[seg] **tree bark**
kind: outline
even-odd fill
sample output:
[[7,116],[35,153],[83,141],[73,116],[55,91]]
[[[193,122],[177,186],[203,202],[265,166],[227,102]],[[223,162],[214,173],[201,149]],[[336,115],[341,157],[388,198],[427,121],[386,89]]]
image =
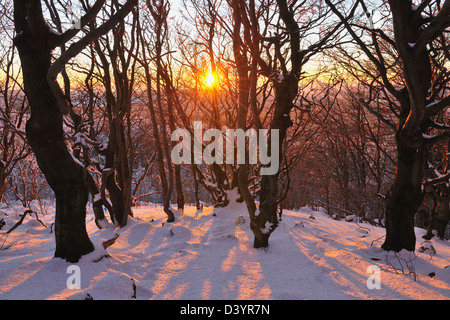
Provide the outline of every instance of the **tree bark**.
[[407,147],[398,141],[398,146],[397,151],[398,157],[395,177],[390,190],[386,197],[385,223],[386,229],[386,236],[385,241],[382,246],[383,249],[397,252],[403,249],[414,252],[416,239],[414,231],[414,218],[417,211],[421,205],[423,200],[423,194],[421,190],[422,177],[424,153],[423,148],[417,149]]
[[[178,210],[184,210],[185,201],[183,191],[181,173],[181,166],[174,163],[174,168],[175,188],[176,192],[177,206]],[[176,129],[175,125],[173,105],[172,101],[174,93],[170,85],[166,85],[166,90],[168,98],[168,105],[169,125],[172,133]],[[176,144],[172,141],[171,149]]]
[[[252,222],[251,228],[255,236],[254,245],[255,248],[268,246],[268,240],[271,233],[275,230],[278,225],[278,217],[277,213],[278,205],[278,185],[279,171],[271,175],[266,175],[262,176],[261,184],[259,214]],[[293,106],[292,102],[297,94],[298,88],[298,77],[299,73],[291,73],[284,77],[282,83],[275,83],[275,106],[273,118],[270,126],[271,130],[278,130],[279,134],[278,147],[279,154],[278,159],[282,160],[283,144],[287,131],[292,124],[289,114]],[[270,151],[274,151],[269,141],[268,146]]]
[[31,110],[31,116],[26,125],[26,135],[29,143],[36,157],[39,166],[55,194],[56,200],[55,233],[56,246],[55,257],[63,258],[70,262],[77,262],[81,256],[93,251],[94,247],[88,236],[85,225],[86,205],[88,198],[88,190],[85,171],[83,167],[73,159],[65,144],[63,126],[63,118],[51,89],[47,81],[47,74],[51,64],[52,39],[53,35],[44,21],[40,1],[24,0],[15,0],[14,5],[14,18],[17,35],[14,42],[19,52],[23,73],[24,90],[29,102]]
[[429,92],[432,76],[430,58],[426,48],[415,45],[421,37],[423,23],[422,19],[413,19],[413,9],[410,1],[389,0],[392,13],[396,48],[403,64],[403,69],[406,86],[400,93],[404,96],[401,104],[402,110],[396,134],[397,150],[397,161],[395,178],[386,199],[385,223],[386,227],[386,237],[382,247],[386,250],[399,251],[403,249],[414,252],[415,248],[414,217],[423,200],[422,181],[424,170],[423,165],[425,154],[425,149],[421,126],[425,123],[425,112],[428,90]]
[[1,160],[0,163],[0,203],[3,202],[4,193],[5,193],[7,179],[6,168],[3,166]]
[[433,231],[436,231],[438,237],[442,239],[445,238],[446,229],[448,224],[450,220],[450,195],[449,188],[444,185],[439,186],[440,190],[437,199],[437,205],[431,214],[430,222],[427,229],[427,234],[422,237],[425,239],[431,239],[434,235]]
[[[436,231],[438,238],[444,239],[446,235],[446,229],[448,224],[450,220],[450,192],[449,179],[448,175],[450,174],[450,141],[448,141],[446,150],[447,152],[447,158],[446,165],[443,170],[445,174],[444,174],[439,177],[436,176],[435,168],[433,168],[433,175],[435,178],[434,182],[438,181],[438,185],[433,185],[430,187],[434,189],[435,203],[436,203],[435,207],[431,213],[429,224],[427,228],[427,234],[422,237],[425,239],[431,239],[435,235],[433,231]],[[427,188],[426,182],[423,187]]]
[[[128,212],[124,200],[124,193],[120,183],[122,179],[116,172],[120,172],[122,159],[118,144],[123,142],[123,126],[117,118],[113,118],[111,122],[109,141],[105,154],[105,166],[109,171],[106,175],[105,184],[110,196],[113,211],[114,223],[116,223],[122,227],[126,225]],[[118,125],[121,128],[117,128]]]
[[191,167],[192,172],[193,176],[194,190],[194,199],[197,211],[198,210],[202,209],[201,208],[199,196],[199,183],[197,177],[196,170],[192,165]]

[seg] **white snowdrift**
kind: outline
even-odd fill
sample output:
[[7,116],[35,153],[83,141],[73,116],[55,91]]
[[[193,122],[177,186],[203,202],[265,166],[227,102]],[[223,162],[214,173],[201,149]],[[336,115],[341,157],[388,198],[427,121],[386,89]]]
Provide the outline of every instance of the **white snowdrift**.
[[[154,206],[134,208],[134,218],[130,218],[127,226],[121,229],[111,226],[100,231],[95,225],[92,212],[87,215],[87,226],[90,237],[97,248],[93,253],[83,257],[77,265],[80,271],[80,289],[68,289],[67,282],[72,273],[67,273],[70,263],[54,258],[54,236],[51,230],[54,208],[48,214],[39,216],[48,227],[43,226],[32,217],[25,218],[24,223],[7,236],[6,231],[18,221],[24,209],[19,206],[4,206],[0,214],[7,224],[0,230],[0,299],[84,299],[88,297],[95,300],[118,299],[240,299],[450,299],[450,242],[436,239],[425,243],[421,237],[426,230],[416,229],[417,241],[416,252],[387,253],[379,248],[383,240],[384,229],[367,224],[333,220],[324,213],[305,208],[298,211],[285,211],[280,225],[271,236],[269,249],[253,249],[252,244],[253,239],[245,206],[234,201],[226,208],[215,209],[206,207],[199,211],[192,207],[186,208],[183,215],[179,213],[175,222],[169,224],[162,209]],[[368,289],[367,280],[372,274],[367,272],[373,264],[380,268],[380,289]],[[114,245],[105,250],[101,247],[102,242],[113,237],[117,233],[121,234]]]

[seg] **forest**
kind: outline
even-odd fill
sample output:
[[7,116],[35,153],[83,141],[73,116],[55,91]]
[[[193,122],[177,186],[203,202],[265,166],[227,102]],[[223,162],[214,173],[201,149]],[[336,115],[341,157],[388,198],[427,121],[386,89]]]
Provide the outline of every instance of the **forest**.
[[[320,0],[78,0],[1,0],[0,7],[0,199],[2,204],[21,203],[25,212],[33,202],[45,206],[48,201],[55,203],[54,229],[55,243],[54,256],[73,263],[94,250],[85,225],[87,211],[92,210],[97,228],[104,229],[110,224],[123,229],[141,205],[159,204],[165,214],[167,223],[175,222],[187,206],[227,208],[233,190],[238,192],[238,203],[245,205],[254,248],[268,248],[283,218],[283,211],[305,207],[322,208],[331,219],[344,220],[350,216],[386,231],[380,247],[386,251],[416,250],[415,227],[426,229],[423,239],[445,239],[449,237],[450,203],[450,1],[432,0]],[[262,154],[263,148],[271,159],[280,161],[274,173]],[[212,156],[198,160],[196,150]],[[251,132],[260,132],[256,146]],[[235,136],[227,140],[227,130],[234,130]],[[237,131],[244,134],[233,144]],[[174,153],[185,161],[174,161]],[[196,134],[204,139],[197,143]]]

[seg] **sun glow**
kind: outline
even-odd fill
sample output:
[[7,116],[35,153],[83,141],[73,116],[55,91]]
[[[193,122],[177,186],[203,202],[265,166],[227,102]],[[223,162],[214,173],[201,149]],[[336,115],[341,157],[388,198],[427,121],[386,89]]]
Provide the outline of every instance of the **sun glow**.
[[209,72],[206,76],[204,80],[206,85],[206,86],[211,87],[215,85],[216,83],[216,79],[215,75],[211,72]]

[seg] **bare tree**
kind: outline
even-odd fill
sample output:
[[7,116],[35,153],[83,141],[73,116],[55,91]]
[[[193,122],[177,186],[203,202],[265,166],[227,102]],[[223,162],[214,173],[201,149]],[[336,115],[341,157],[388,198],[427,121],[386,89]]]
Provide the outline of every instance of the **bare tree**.
[[436,233],[439,238],[445,238],[447,226],[450,220],[450,209],[449,205],[450,201],[450,189],[449,185],[450,173],[450,140],[445,148],[434,148],[428,151],[432,155],[428,155],[427,160],[426,177],[428,177],[423,184],[425,193],[431,196],[433,204],[433,206],[427,228],[427,234],[422,237],[426,239],[431,239]]
[[[248,6],[241,2],[233,3],[235,38],[239,32],[237,24],[242,23],[244,30],[244,35],[249,34],[253,37],[253,43],[246,42],[248,46],[253,48],[252,58],[259,67],[262,74],[269,79],[274,89],[273,106],[270,123],[268,127],[272,130],[278,130],[278,159],[283,159],[284,154],[283,149],[288,130],[293,124],[290,114],[299,90],[299,84],[302,77],[302,69],[310,58],[325,48],[340,26],[330,23],[330,29],[320,35],[319,41],[301,47],[302,41],[314,32],[314,27],[324,22],[329,15],[330,11],[320,4],[294,1],[277,0],[275,8],[280,19],[276,23],[276,34],[260,36],[257,26],[256,10],[252,1],[247,12],[242,10]],[[280,172],[262,176],[259,195],[260,199],[259,211],[257,213],[254,200],[246,189],[246,171],[240,169],[239,186],[250,214],[251,226],[254,236],[254,248],[267,247],[270,234],[278,227],[278,216],[280,200],[279,183]],[[238,119],[239,127],[243,128],[245,124],[245,117],[248,101],[249,86],[245,84],[246,78],[242,73],[239,77],[239,105],[242,115]],[[239,48],[234,50],[237,63],[244,57],[239,55]],[[311,22],[303,25],[298,22],[302,19],[307,19]],[[274,22],[267,19],[264,23],[269,24]],[[270,151],[272,149],[271,142],[267,142]],[[264,3],[265,7],[269,8],[269,3]],[[253,116],[256,109],[252,106]],[[249,70],[255,70],[254,64]],[[254,123],[262,123],[260,119]],[[240,13],[241,20],[237,19]],[[312,8],[310,12],[306,7]],[[252,92],[256,92],[253,87]]]
[[[131,136],[132,127],[131,120],[131,113],[134,90],[136,66],[136,61],[134,57],[139,50],[139,42],[136,35],[136,26],[138,17],[137,12],[133,10],[131,22],[120,21],[113,29],[112,37],[102,37],[93,42],[94,52],[90,53],[100,59],[97,63],[98,75],[105,91],[106,115],[109,128],[108,141],[106,147],[97,148],[97,151],[105,157],[105,168],[98,168],[102,175],[101,192],[104,204],[107,200],[104,192],[107,191],[111,202],[111,210],[113,221],[122,226],[127,225],[127,217],[131,215],[132,174],[134,155],[134,146]],[[113,13],[120,8],[118,1],[112,1],[110,9]]]
[[[64,94],[67,100],[68,110],[68,116],[65,120],[65,125],[73,130],[66,131],[67,141],[73,143],[71,146],[73,156],[85,165],[86,171],[86,176],[89,192],[92,198],[92,204],[96,225],[101,229],[105,217],[103,209],[104,202],[102,198],[98,196],[100,191],[91,172],[87,169],[91,163],[89,148],[87,141],[91,142],[91,144],[96,144],[91,125],[91,130],[87,134],[87,123],[83,120],[83,115],[76,112],[76,107],[74,101],[80,98],[80,94],[74,99],[72,98],[73,90],[70,78],[68,74],[65,66],[62,67],[61,74],[64,85]],[[90,71],[86,73],[85,83],[87,89],[88,97],[86,107],[82,112],[90,114],[90,124],[94,122],[92,117],[94,106],[94,94],[91,84],[90,86],[94,64],[94,58],[92,55]],[[45,0],[46,6],[50,14],[51,20],[55,29],[59,33],[63,33],[63,19],[60,14],[60,9],[56,4],[54,0]],[[65,16],[70,22],[73,17],[68,15],[73,14],[73,9],[69,10],[65,10]],[[61,43],[59,47],[63,54],[66,50],[66,43]],[[88,11],[88,7],[84,2],[80,2],[80,6],[84,7],[85,11]],[[71,3],[64,4],[71,8]],[[91,20],[90,25],[93,23]]]
[[[29,102],[31,110],[31,116],[26,125],[26,132],[28,141],[36,157],[39,166],[56,196],[55,236],[56,244],[55,257],[59,257],[75,263],[83,255],[92,251],[94,247],[87,234],[85,225],[86,205],[88,197],[88,189],[84,167],[77,162],[67,148],[64,137],[63,122],[63,115],[68,112],[67,98],[59,86],[56,80],[58,74],[69,60],[74,57],[93,41],[109,31],[132,10],[137,1],[129,1],[106,22],[96,29],[88,33],[79,40],[75,42],[52,63],[52,51],[63,43],[70,41],[80,30],[73,28],[62,33],[58,33],[51,29],[44,19],[41,2],[36,0],[17,1],[14,4],[14,19],[16,34],[14,43],[18,50],[23,71],[24,90]],[[105,1],[98,0],[80,20],[80,26],[83,27],[95,18],[103,6]]]
[[[21,75],[21,70],[15,66],[16,62],[15,56],[17,55],[15,48],[5,44],[0,51],[0,71],[4,74],[0,83],[0,118],[3,124],[0,128],[0,203],[4,200],[4,196],[7,184],[7,179],[15,168],[17,163],[28,156],[31,151],[26,140],[24,130],[25,124],[29,111],[29,107],[20,84],[19,79]],[[6,28],[6,21],[2,21],[2,27]],[[11,38],[2,41],[11,41],[12,35]],[[0,19],[5,20],[3,15]],[[4,35],[8,38],[8,33]]]
[[[146,94],[145,100],[149,111],[155,148],[158,165],[159,176],[161,184],[161,193],[164,210],[168,217],[167,221],[172,222],[176,219],[171,208],[170,203],[174,188],[174,168],[170,159],[171,149],[167,135],[167,130],[174,127],[173,93],[174,93],[167,67],[163,62],[164,50],[166,47],[168,39],[168,24],[167,20],[170,9],[169,3],[165,1],[146,1],[148,12],[145,16],[144,25],[138,24],[138,34],[143,47],[139,60],[139,62],[144,71],[143,79],[145,80]],[[183,194],[179,184],[180,180],[179,173],[177,170],[177,192]],[[156,65],[156,77],[153,77],[151,68],[153,61]],[[163,110],[164,99],[167,104],[167,113]],[[183,201],[179,198],[179,207],[184,206]]]
[[[195,80],[195,100],[194,104],[195,116],[205,122],[213,128],[221,128],[226,125],[230,127],[235,127],[237,116],[237,99],[234,84],[227,77],[230,68],[234,71],[234,67],[230,67],[231,61],[229,43],[234,35],[228,24],[229,8],[220,1],[210,0],[198,1],[185,1],[184,4],[187,10],[187,20],[193,24],[194,35],[188,34],[184,31],[180,32],[180,36],[189,41],[190,47],[182,52],[190,69],[199,76]],[[228,205],[227,191],[235,187],[237,182],[235,178],[237,171],[235,166],[226,166],[217,163],[213,163],[207,166],[207,170],[201,170],[197,164],[193,164],[192,168],[196,171],[196,176],[200,184],[211,193],[216,206],[224,206]],[[208,73],[215,78],[213,85],[204,89],[204,80],[198,78],[205,77]],[[197,56],[189,62],[189,50]]]
[[[364,101],[366,108],[395,131],[396,147],[396,174],[386,198],[385,222],[386,226],[386,238],[382,247],[386,250],[399,251],[403,249],[413,251],[415,247],[414,217],[423,200],[422,184],[424,175],[425,150],[432,145],[447,141],[449,137],[449,129],[441,126],[439,133],[431,137],[427,134],[435,122],[434,118],[450,105],[450,99],[442,96],[447,90],[447,71],[442,62],[444,60],[435,58],[445,53],[448,44],[445,34],[449,25],[450,3],[437,1],[422,1],[417,5],[410,1],[389,1],[386,5],[382,4],[379,9],[384,18],[384,29],[373,24],[373,17],[364,0],[353,3],[352,12],[360,5],[368,21],[364,24],[345,22],[345,27],[350,37],[363,53],[372,66],[371,70],[365,67],[365,73],[372,75],[372,84],[382,85],[382,89],[377,91],[385,95],[386,106],[392,113],[390,117],[383,116],[382,112],[371,107],[371,103],[376,95],[371,94],[368,101]],[[325,1],[341,21],[348,20],[350,15],[344,16],[345,6],[342,2],[334,3],[329,0]],[[367,43],[360,32],[368,34]],[[373,85],[370,91],[376,92]],[[364,67],[360,62],[359,66]]]

